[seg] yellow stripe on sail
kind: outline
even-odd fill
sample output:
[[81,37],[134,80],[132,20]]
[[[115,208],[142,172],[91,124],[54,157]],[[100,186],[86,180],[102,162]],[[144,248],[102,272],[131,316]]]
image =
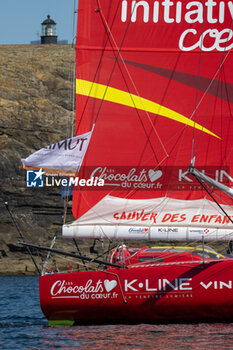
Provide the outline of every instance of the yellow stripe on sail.
[[148,112],[162,116],[176,121],[195,128],[202,131],[215,137],[220,138],[209,130],[205,128],[199,124],[194,122],[186,117],[172,110],[154,102],[149,100],[121,90],[104,85],[80,79],[76,79],[76,93],[81,95],[88,96],[110,102],[116,103]]

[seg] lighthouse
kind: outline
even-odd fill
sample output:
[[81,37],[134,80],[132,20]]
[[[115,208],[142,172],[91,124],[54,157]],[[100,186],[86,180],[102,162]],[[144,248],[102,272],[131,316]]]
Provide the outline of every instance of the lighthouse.
[[56,22],[50,18],[50,15],[48,15],[46,20],[44,20],[41,24],[42,28],[41,43],[42,44],[57,44],[57,39],[56,26]]

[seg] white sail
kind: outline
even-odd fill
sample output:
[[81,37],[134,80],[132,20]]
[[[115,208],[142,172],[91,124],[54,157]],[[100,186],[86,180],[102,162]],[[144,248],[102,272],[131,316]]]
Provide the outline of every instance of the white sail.
[[[132,200],[106,196],[90,210],[77,220],[72,223],[63,226],[63,236],[71,238],[97,238],[120,239],[125,239],[166,240],[194,240],[199,239],[212,240],[218,239],[227,240],[233,238],[233,226],[228,217],[222,213],[215,203],[206,199],[186,201],[169,198],[159,198],[143,200]],[[233,208],[229,210],[228,206],[223,206],[233,219]]]

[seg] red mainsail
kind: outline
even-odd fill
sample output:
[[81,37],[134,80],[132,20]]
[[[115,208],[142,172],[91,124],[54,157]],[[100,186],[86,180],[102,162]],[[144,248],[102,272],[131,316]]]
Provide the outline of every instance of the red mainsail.
[[[231,188],[233,179],[232,165],[233,161],[233,80],[232,59],[233,37],[233,6],[231,1],[177,1],[89,0],[79,0],[77,34],[76,57],[76,135],[88,132],[95,126],[79,177],[98,176],[105,179],[105,186],[97,189],[75,188],[73,196],[73,214],[78,224],[109,225],[127,225],[144,227],[179,225],[230,229],[233,226],[194,177],[187,172],[190,165],[219,182]],[[233,218],[233,213],[228,206],[233,204],[231,197],[207,185],[210,192]]]

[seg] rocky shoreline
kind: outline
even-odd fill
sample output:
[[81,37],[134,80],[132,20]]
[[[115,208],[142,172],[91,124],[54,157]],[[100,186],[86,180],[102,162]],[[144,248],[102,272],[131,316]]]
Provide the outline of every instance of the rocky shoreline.
[[[56,230],[61,231],[63,209],[64,205],[60,193],[60,189],[52,188],[26,188],[26,172],[21,167],[21,158],[25,158],[32,153],[41,148],[65,138],[74,118],[74,113],[69,101],[71,85],[70,71],[74,61],[74,49],[69,45],[12,45],[8,46],[0,46],[1,53],[0,58],[0,150],[0,259],[0,275],[35,274],[35,269],[25,249],[18,244],[19,235],[4,204],[7,202],[26,240],[35,244],[47,245]],[[57,244],[64,248],[64,241]],[[72,218],[70,207],[67,214]],[[65,246],[70,245],[66,241]]]

